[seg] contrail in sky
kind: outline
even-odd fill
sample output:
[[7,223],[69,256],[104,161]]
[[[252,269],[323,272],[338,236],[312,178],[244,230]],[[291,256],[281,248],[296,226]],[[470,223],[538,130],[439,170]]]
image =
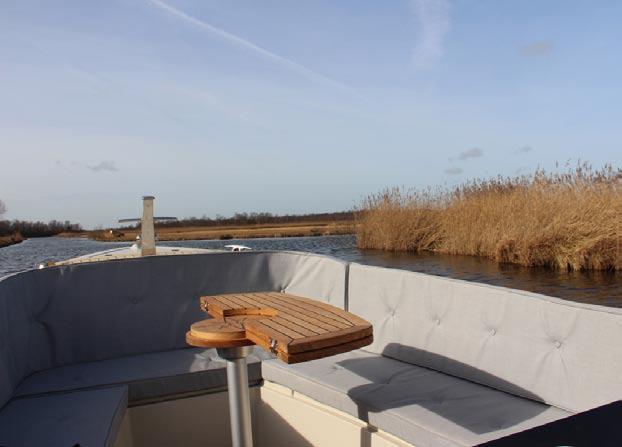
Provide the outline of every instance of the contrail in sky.
[[415,47],[413,55],[413,61],[416,69],[430,69],[439,61],[443,54],[443,45],[444,39],[450,29],[451,22],[450,17],[450,5],[449,0],[411,0],[411,7],[420,29],[419,34],[419,40]]
[[358,96],[356,92],[350,87],[314,71],[300,64],[274,53],[247,40],[203,21],[187,14],[167,4],[160,0],[145,0],[159,8],[185,21],[206,31],[239,48],[250,51],[256,54],[304,77],[312,81],[328,85]]

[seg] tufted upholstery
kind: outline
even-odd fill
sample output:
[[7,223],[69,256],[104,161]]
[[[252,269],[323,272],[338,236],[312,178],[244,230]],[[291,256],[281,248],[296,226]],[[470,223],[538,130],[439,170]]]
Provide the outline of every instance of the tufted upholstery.
[[[134,405],[164,400],[174,396],[207,391],[217,392],[227,388],[226,365],[214,349],[184,348],[175,350],[141,354],[104,360],[67,365],[40,371],[24,379],[14,392],[14,397],[20,397],[79,390],[85,390],[102,387],[127,384],[128,389],[128,400],[130,405]],[[261,360],[272,357],[260,348],[255,348],[253,353],[247,358],[249,385],[258,385],[262,380],[260,366]]]
[[25,272],[0,279],[0,408],[5,404],[23,378],[34,372],[64,365],[181,348],[186,347],[184,334],[191,323],[205,317],[199,308],[198,299],[201,295],[244,291],[283,290],[314,298],[322,298],[335,305],[343,307],[345,291],[346,263],[322,256],[289,252],[255,252],[223,253],[181,256],[162,256],[63,266]]
[[336,305],[343,305],[345,264],[322,256],[273,252],[245,252],[241,253],[217,253],[183,256],[163,256],[61,267],[48,307],[40,318],[49,327],[53,337],[54,358],[59,365],[95,360],[152,351],[158,351],[185,347],[185,333],[191,323],[205,317],[198,307],[198,297],[204,295],[245,291],[278,290],[293,290],[311,297],[323,297]]
[[3,408],[0,420],[0,445],[8,447],[29,447],[38,446],[53,447],[90,446],[113,447],[127,407],[127,387],[121,386],[93,390],[15,399]]
[[130,398],[138,401],[178,392],[194,391],[222,382],[223,371],[210,358],[198,359],[185,348],[184,334],[191,322],[204,318],[196,299],[201,295],[244,291],[281,290],[326,301],[364,317],[374,325],[374,343],[363,351],[291,367],[268,361],[264,370],[266,378],[277,381],[358,416],[405,439],[419,439],[419,444],[468,445],[478,440],[538,424],[622,398],[622,343],[622,310],[573,303],[529,293],[401,271],[345,263],[317,255],[282,252],[247,252],[153,257],[57,267],[21,273],[0,280],[0,424],[6,424],[20,405],[14,402],[64,395],[64,391],[97,387],[128,382]]
[[287,365],[277,360],[270,360],[262,362],[262,372],[264,379],[278,383],[332,407],[353,415],[418,447],[446,447],[471,446],[569,416],[567,412],[541,403],[519,397],[435,371],[392,359],[379,355],[360,350],[306,363]]
[[525,292],[403,271],[351,264],[349,274],[349,310],[373,323],[375,340],[368,350],[409,363],[427,367],[574,412],[581,411],[622,398],[622,342],[622,310],[575,303]]
[[52,363],[52,353],[50,349],[50,339],[46,326],[36,319],[45,309],[49,294],[49,289],[41,285],[52,281],[55,274],[49,271],[30,271],[22,274],[8,277],[0,281],[0,408],[8,401],[15,387],[26,375],[33,371],[49,367]]

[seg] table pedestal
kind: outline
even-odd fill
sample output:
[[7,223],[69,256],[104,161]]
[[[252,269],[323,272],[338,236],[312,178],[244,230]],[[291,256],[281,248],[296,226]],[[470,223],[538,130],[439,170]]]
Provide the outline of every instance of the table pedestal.
[[217,352],[220,357],[226,360],[227,364],[227,377],[229,398],[230,418],[232,442],[232,447],[252,447],[252,432],[248,376],[246,357],[252,352],[254,346],[242,346],[240,347],[217,348]]
[[373,340],[373,330],[370,323],[348,312],[320,301],[276,292],[258,292],[201,297],[201,308],[214,318],[193,323],[186,335],[187,344],[204,348],[216,348],[219,356],[227,361],[227,374],[232,440],[233,447],[252,447],[252,430],[246,357],[251,353],[253,345],[258,345],[286,363],[299,363],[343,353],[369,345]]

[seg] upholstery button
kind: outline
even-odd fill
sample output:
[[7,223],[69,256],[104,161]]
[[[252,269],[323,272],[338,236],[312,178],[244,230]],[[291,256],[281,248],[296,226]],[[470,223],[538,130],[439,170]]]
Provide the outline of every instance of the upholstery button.
[[436,325],[440,325],[441,321],[438,317],[435,321],[436,323]]
[[136,304],[140,301],[139,297],[132,297],[131,296],[130,301],[132,304]]
[[391,316],[395,316],[395,309],[391,309],[390,314]]
[[492,336],[496,335],[497,332],[496,329],[492,328],[490,332]]
[[558,350],[561,346],[561,342],[559,341],[555,341],[555,346]]

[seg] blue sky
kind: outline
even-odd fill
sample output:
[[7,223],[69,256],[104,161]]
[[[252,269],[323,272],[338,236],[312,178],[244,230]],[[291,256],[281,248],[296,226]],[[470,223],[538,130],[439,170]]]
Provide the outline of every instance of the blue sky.
[[571,159],[621,165],[622,41],[622,1],[483,1],[469,0],[338,1],[166,0],[58,1],[0,0],[0,198],[7,203],[9,218],[42,219],[71,219],[91,227],[138,214],[142,194],[156,195],[156,213],[175,216],[229,215],[238,210],[292,213],[344,210],[356,206],[365,195],[387,186],[420,187],[458,183],[471,178],[524,173]]

